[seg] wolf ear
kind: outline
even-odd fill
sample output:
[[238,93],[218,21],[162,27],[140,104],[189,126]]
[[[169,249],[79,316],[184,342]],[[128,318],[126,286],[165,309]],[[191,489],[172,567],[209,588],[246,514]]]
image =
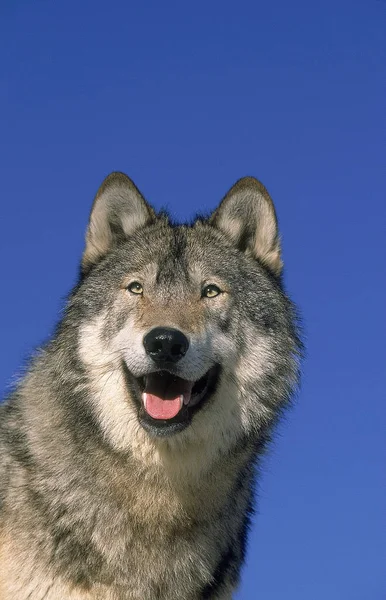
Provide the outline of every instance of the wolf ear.
[[154,211],[146,202],[132,180],[123,173],[113,172],[104,179],[96,195],[92,208],[86,235],[86,245],[82,260],[82,270],[86,271],[116,245],[119,240],[131,235],[136,230],[151,222],[155,217]]
[[281,258],[277,219],[273,203],[265,187],[256,179],[252,177],[246,177],[239,180],[230,190],[210,218],[210,223],[225,233],[240,250],[259,260],[276,275],[280,274],[283,266]]

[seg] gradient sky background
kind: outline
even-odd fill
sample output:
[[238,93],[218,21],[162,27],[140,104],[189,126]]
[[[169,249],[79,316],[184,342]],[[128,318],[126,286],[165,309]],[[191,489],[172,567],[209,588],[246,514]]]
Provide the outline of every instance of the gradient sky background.
[[267,460],[260,484],[258,513],[250,538],[249,554],[237,600],[381,600],[386,598],[385,479],[385,319],[386,293],[385,276],[386,180],[385,160],[386,0],[231,2],[149,2],[68,0],[64,2],[3,0],[0,7],[1,199],[0,203],[2,286],[0,320],[1,341],[0,386],[5,392],[29,352],[50,335],[67,293],[75,281],[89,209],[99,182],[112,170],[126,171],[156,208],[167,205],[175,218],[186,219],[200,209],[211,210],[237,178],[249,174],[259,177],[268,188],[276,204],[282,231],[287,288],[303,313],[308,351],[302,389],[297,405],[281,428]]

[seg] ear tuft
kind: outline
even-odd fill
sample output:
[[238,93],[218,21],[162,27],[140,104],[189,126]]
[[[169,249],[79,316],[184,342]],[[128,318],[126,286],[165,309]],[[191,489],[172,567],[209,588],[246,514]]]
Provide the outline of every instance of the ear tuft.
[[105,178],[97,192],[91,211],[89,222],[86,234],[86,245],[82,260],[82,268],[85,272],[112,249],[119,241],[131,235],[138,229],[143,227],[155,219],[154,211],[147,203],[131,179],[122,172],[114,172]]
[[252,177],[245,177],[236,182],[224,198],[210,219],[210,223],[225,233],[240,250],[260,261],[277,276],[282,272],[282,265],[277,219],[273,203],[266,189],[261,182]]

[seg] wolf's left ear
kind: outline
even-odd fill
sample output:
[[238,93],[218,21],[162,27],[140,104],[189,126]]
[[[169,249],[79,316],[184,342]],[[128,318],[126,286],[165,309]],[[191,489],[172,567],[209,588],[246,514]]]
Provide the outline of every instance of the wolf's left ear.
[[283,266],[281,258],[277,219],[273,203],[265,187],[256,179],[252,177],[246,177],[239,180],[230,190],[210,218],[210,223],[225,233],[240,250],[259,260],[276,275],[280,274]]
[[123,173],[113,172],[103,181],[98,191],[93,204],[86,234],[86,245],[82,260],[82,268],[85,272],[94,264],[98,262],[106,253],[114,247],[119,240],[131,235],[136,230],[151,222],[155,217],[154,211],[147,203],[131,179]]

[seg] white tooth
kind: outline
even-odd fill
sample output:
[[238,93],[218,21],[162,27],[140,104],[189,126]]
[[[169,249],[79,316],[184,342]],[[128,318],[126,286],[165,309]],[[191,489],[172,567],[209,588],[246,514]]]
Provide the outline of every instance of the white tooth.
[[[183,399],[183,404],[187,405],[189,402],[189,397],[190,396],[186,397],[184,395],[180,397]],[[182,405],[181,406],[182,408]]]
[[148,397],[147,393],[143,393],[142,396],[142,398],[145,410],[147,409],[146,404],[147,406],[147,395]]

